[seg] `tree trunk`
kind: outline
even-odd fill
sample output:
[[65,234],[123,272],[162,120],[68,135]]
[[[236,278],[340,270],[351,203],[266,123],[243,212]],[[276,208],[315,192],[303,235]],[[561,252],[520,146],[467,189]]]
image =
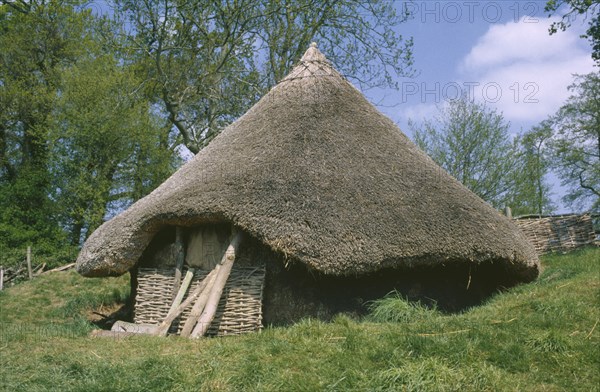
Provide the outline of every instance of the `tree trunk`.
[[79,218],[74,224],[72,229],[71,232],[71,244],[76,246],[80,245],[81,235],[82,230],[83,228],[83,224],[82,222]]

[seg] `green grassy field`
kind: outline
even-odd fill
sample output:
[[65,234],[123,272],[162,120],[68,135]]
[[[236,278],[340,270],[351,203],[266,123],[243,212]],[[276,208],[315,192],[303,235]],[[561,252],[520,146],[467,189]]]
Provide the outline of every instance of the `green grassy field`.
[[74,272],[49,274],[0,292],[0,390],[12,391],[297,391],[600,391],[600,248],[589,248],[566,255],[554,255],[543,258],[544,272],[537,281],[495,296],[483,305],[458,314],[448,315],[414,305],[392,295],[374,305],[370,317],[359,321],[339,315],[331,324],[308,319],[288,328],[266,328],[263,332],[239,337],[215,338],[192,341],[178,337],[154,338],[141,336],[127,339],[92,338],[87,336],[93,327],[86,318],[90,310],[124,300],[128,291],[128,278],[84,279]]

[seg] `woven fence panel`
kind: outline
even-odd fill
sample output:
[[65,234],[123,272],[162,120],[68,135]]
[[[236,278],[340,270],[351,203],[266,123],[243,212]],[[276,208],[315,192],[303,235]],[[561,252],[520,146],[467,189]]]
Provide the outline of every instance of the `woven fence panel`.
[[571,250],[578,247],[593,243],[595,239],[595,234],[590,215],[579,215],[555,216],[536,218],[516,218],[515,222],[540,254],[556,251],[564,251]]
[[[233,335],[256,331],[262,328],[262,297],[265,274],[265,267],[234,266],[228,279],[219,303],[216,315],[208,330],[208,335],[214,336]],[[138,273],[138,283],[134,313],[134,323],[158,325],[165,318],[173,300],[173,285],[175,269],[139,268]],[[193,306],[192,302],[172,324],[169,333],[178,334],[186,321]],[[210,271],[195,270],[194,276],[184,299],[200,284]],[[186,269],[182,272],[185,276]]]

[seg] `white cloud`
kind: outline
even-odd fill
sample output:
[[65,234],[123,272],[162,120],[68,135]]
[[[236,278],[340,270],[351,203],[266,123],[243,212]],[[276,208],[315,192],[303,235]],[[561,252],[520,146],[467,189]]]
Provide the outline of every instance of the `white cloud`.
[[526,23],[523,18],[517,22],[511,22],[490,27],[459,65],[459,72],[465,82],[478,82],[474,92],[475,100],[482,100],[501,111],[508,120],[520,122],[538,122],[555,112],[568,97],[567,86],[573,82],[572,73],[584,74],[594,70],[588,42],[578,37],[582,32],[580,27],[576,26],[551,36],[547,33],[549,25],[558,19],[538,19],[537,23]]
[[500,66],[517,62],[542,61],[559,61],[564,58],[564,54],[577,45],[579,38],[575,34],[567,33],[550,36],[548,32],[548,26],[556,19],[541,20],[536,18],[536,23],[526,22],[523,18],[517,22],[511,22],[504,24],[492,25],[480,39],[463,61],[463,67],[468,70]]

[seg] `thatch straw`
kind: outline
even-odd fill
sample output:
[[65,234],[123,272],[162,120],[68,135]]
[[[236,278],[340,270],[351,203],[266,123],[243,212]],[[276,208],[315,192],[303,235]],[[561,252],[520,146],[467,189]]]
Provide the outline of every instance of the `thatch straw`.
[[230,222],[292,261],[301,262],[320,272],[337,275],[361,274],[389,267],[459,263],[502,263],[518,280],[529,281],[538,275],[538,260],[535,251],[511,221],[501,215],[440,168],[399,130],[396,125],[368,102],[363,95],[336,71],[316,47],[311,46],[295,69],[243,116],[227,128],[209,145],[153,192],[96,230],[85,243],[77,262],[77,270],[87,276],[123,274],[134,265],[155,234],[166,225],[191,226],[209,222],[225,221]]

